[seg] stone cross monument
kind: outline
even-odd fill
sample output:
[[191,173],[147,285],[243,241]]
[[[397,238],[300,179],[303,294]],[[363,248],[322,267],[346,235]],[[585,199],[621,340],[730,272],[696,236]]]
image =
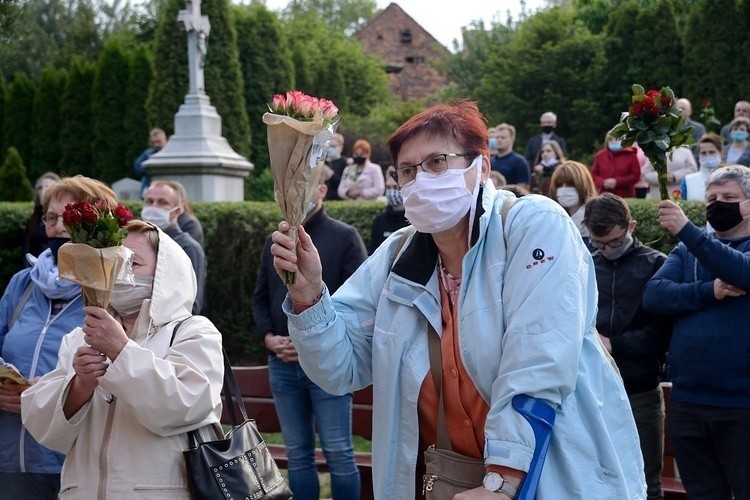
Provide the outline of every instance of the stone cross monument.
[[211,27],[208,17],[201,14],[200,0],[187,0],[186,9],[179,12],[177,19],[188,33],[188,58],[189,90],[175,117],[175,132],[163,149],[144,162],[144,166],[153,179],[168,179],[180,181],[186,188],[190,201],[242,201],[244,197],[244,179],[253,168],[252,164],[233,150],[221,133],[221,119],[205,92],[203,68],[208,47],[207,40]]

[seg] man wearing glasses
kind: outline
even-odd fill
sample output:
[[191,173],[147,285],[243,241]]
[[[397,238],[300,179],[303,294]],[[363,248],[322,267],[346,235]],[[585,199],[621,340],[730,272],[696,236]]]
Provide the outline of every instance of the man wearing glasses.
[[642,295],[645,285],[666,260],[665,255],[642,244],[633,234],[637,221],[633,220],[628,206],[622,198],[610,193],[605,193],[586,202],[584,221],[590,232],[592,245],[597,249],[593,254],[599,296],[596,326],[603,345],[612,355],[621,373],[638,430],[647,486],[648,499],[663,499],[660,479],[662,467],[664,416],[662,395],[658,385],[672,327],[668,318],[644,311],[642,304]]

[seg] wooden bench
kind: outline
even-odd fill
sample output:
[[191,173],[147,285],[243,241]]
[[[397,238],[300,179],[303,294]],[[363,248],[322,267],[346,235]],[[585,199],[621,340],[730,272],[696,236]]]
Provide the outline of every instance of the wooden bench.
[[[241,367],[233,367],[233,371],[238,383],[248,417],[254,419],[261,433],[275,433],[282,432],[274,404],[269,382],[268,366]],[[372,441],[372,386],[354,393],[353,403],[352,434]],[[361,500],[373,500],[372,477],[372,458],[370,452],[355,452],[355,461],[361,475]],[[280,469],[288,469],[288,462],[284,445],[278,444],[266,444]],[[322,472],[328,472],[325,458],[321,449],[316,449],[314,458],[317,469]],[[230,417],[225,407],[222,417],[222,423],[231,423]]]
[[[678,474],[673,450],[667,426],[668,418],[665,421],[663,464],[661,479],[665,500],[683,500],[687,498],[686,491]],[[665,410],[665,415],[669,415],[669,398],[672,385],[671,382],[663,382],[660,385],[664,398]]]

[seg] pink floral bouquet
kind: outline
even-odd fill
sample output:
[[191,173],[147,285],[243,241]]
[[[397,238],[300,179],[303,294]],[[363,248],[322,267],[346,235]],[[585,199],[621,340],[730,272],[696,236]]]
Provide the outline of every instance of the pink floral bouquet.
[[[296,241],[298,227],[303,221],[307,213],[306,208],[312,194],[319,184],[328,146],[338,123],[338,108],[329,100],[310,96],[298,91],[290,91],[285,94],[277,94],[273,96],[268,113],[263,114],[263,121],[267,126],[268,143],[270,158],[270,165],[274,179],[275,197],[285,219],[290,225],[289,235]],[[295,273],[287,273],[284,282],[292,285],[295,281]]]

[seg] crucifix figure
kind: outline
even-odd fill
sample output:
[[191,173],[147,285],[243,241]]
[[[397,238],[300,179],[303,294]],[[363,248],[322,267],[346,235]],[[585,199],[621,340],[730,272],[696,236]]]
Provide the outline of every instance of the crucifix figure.
[[207,38],[210,32],[210,22],[207,16],[201,14],[200,5],[200,0],[187,0],[186,5],[187,9],[179,11],[177,21],[183,23],[185,29],[188,33],[188,55],[189,77],[189,94],[205,94],[204,79],[203,69],[207,52]]

